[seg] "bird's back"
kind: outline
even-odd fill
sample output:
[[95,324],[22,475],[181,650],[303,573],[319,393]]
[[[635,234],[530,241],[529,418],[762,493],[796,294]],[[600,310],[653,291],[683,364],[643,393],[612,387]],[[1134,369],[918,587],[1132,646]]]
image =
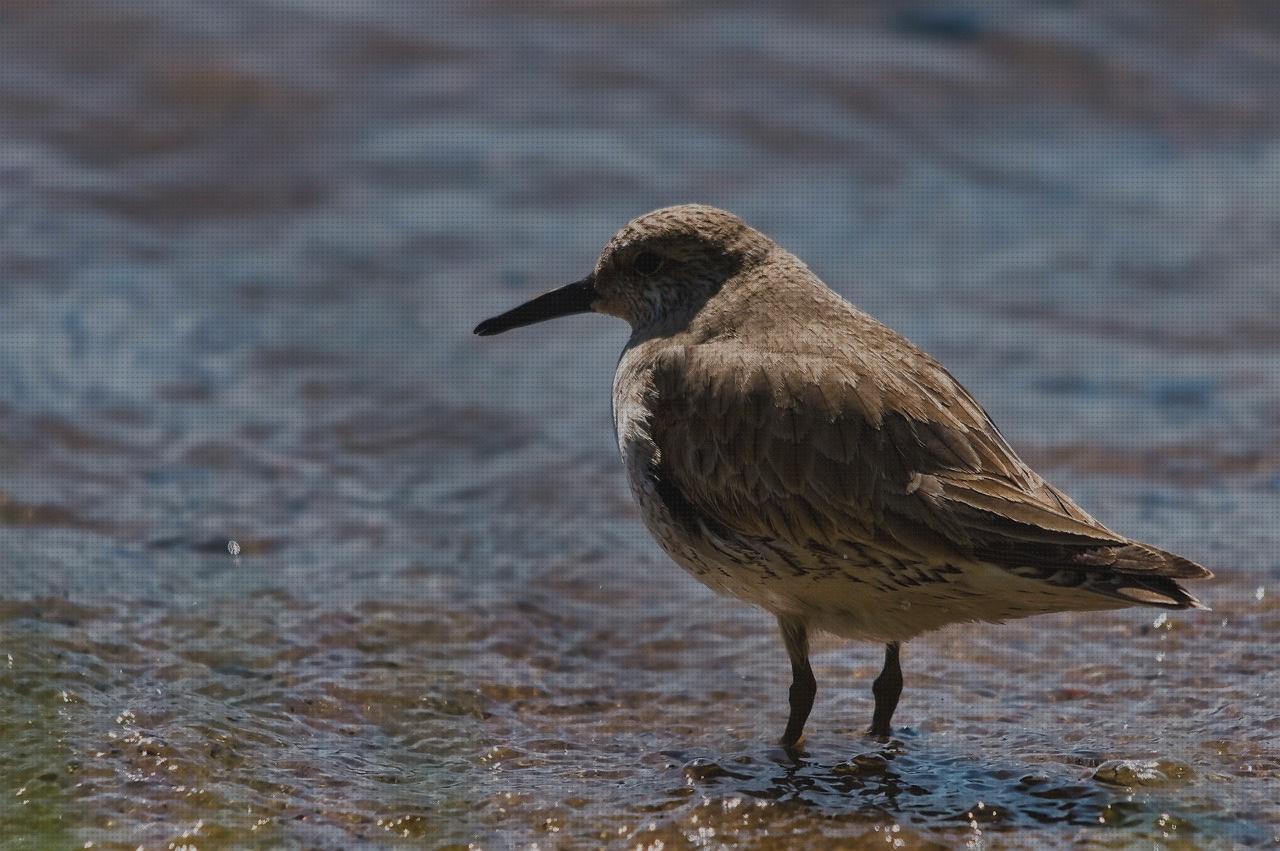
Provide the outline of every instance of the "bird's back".
[[1101,608],[1142,603],[1181,609],[1196,603],[1174,580],[1209,576],[1201,566],[1110,531],[1031,470],[1012,450],[979,404],[937,361],[830,290],[799,261],[779,248],[775,255],[711,300],[685,328],[635,336],[620,362],[614,390],[620,443],[633,478],[667,518],[684,547],[701,542],[701,557],[715,562],[717,550],[739,553],[747,546],[819,581],[839,575],[873,582],[877,563],[906,576],[924,570],[911,587],[959,590],[964,572],[990,568],[1000,571],[968,591],[982,597],[1003,581],[1052,587],[1033,611],[1004,611],[992,618],[971,617],[981,606],[959,606],[957,620],[994,619],[1068,608]]

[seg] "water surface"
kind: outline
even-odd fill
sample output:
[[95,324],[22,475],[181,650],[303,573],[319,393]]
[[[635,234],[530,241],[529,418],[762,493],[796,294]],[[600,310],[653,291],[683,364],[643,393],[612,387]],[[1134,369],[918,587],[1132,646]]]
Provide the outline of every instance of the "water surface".
[[[563,4],[244,3],[7,2],[0,16],[0,700],[0,832],[11,847],[597,847],[1230,847],[1280,843],[1280,687],[1271,640],[1280,624],[1280,194],[1280,19],[1247,5],[1035,3],[946,6]],[[1212,613],[1116,612],[954,628],[909,644],[899,733],[888,745],[863,738],[879,648],[820,641],[813,660],[821,689],[803,754],[772,745],[785,722],[788,664],[769,617],[707,592],[668,562],[642,529],[613,452],[607,388],[626,329],[601,317],[580,317],[486,341],[469,336],[474,322],[548,287],[580,277],[619,224],[654,207],[694,199],[734,209],[798,253],[835,288],[936,354],[983,402],[1026,458],[1111,526],[1211,565],[1220,579],[1198,588]]]

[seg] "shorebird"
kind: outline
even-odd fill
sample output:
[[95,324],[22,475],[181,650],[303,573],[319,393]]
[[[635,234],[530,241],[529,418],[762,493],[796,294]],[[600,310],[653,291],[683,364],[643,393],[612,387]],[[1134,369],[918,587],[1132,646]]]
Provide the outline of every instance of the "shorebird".
[[798,746],[817,691],[807,644],[812,630],[885,644],[884,667],[873,684],[874,712],[868,735],[887,738],[902,688],[899,646],[919,634],[958,622],[997,622],[1050,612],[1116,609],[1140,604],[1170,609],[1204,608],[1176,581],[1211,577],[1201,565],[1109,530],[1024,464],[970,393],[931,356],[837,295],[794,255],[728,212],[699,204],[655,210],[628,223],[608,242],[590,275],[479,324],[474,333],[487,336],[556,317],[591,311],[627,320],[633,330],[616,368],[612,394],[616,439],[646,526],[674,561],[712,589],[760,606],[776,616],[791,664],[790,713],[781,744]]

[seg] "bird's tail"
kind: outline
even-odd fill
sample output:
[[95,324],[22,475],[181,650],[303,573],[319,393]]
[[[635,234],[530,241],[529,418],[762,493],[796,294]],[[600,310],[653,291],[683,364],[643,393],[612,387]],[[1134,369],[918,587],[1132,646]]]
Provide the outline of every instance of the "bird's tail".
[[1065,563],[1042,564],[1014,567],[1011,572],[1052,584],[1097,594],[1126,602],[1169,609],[1208,609],[1177,581],[1211,578],[1213,574],[1201,565],[1146,544],[1132,542],[1127,544],[1084,549],[1073,554]]

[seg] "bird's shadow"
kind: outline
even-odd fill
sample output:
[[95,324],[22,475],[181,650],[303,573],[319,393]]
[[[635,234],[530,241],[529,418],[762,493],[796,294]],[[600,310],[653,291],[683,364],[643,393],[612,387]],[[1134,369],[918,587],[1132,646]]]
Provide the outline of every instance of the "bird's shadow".
[[[1122,787],[1111,787],[1091,779],[1088,766],[1062,761],[1030,762],[1007,756],[967,752],[929,740],[906,727],[887,740],[864,738],[841,746],[831,741],[788,748],[776,745],[719,759],[701,757],[685,764],[686,779],[709,795],[739,795],[784,806],[811,809],[830,817],[902,822],[921,827],[961,827],[979,824],[983,830],[1005,830],[1052,826],[1098,827],[1101,819],[1110,827],[1150,827],[1173,803],[1168,792],[1136,795]],[[1195,813],[1196,820],[1212,821],[1215,813]]]

